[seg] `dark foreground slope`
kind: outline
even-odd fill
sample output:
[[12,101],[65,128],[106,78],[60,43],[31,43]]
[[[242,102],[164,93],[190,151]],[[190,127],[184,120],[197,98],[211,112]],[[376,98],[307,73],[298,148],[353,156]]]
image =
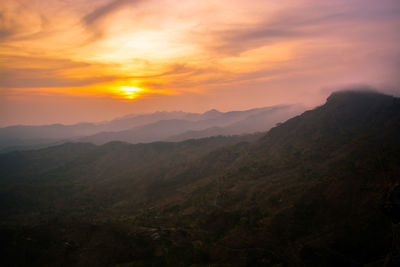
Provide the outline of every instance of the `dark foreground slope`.
[[371,92],[340,92],[330,96],[326,104],[292,119],[268,132],[265,136],[251,143],[240,143],[227,137],[174,143],[159,143],[140,145],[113,143],[98,147],[84,144],[69,144],[37,151],[11,153],[0,156],[1,242],[1,256],[9,265],[88,266],[147,266],[151,265],[170,266],[196,265],[235,266],[396,266],[396,247],[399,243],[397,226],[391,223],[398,211],[393,203],[394,188],[400,181],[400,99]]

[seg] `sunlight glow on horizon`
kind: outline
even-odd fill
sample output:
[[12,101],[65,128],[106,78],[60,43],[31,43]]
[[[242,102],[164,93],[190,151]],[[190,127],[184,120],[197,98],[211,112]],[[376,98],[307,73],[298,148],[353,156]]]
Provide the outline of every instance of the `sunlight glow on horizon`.
[[123,91],[123,95],[122,97],[126,99],[135,99],[139,97],[144,90],[140,88],[128,86],[123,86],[125,87],[121,87],[121,91]]
[[[41,1],[21,0],[3,0],[0,6],[0,106],[0,112],[16,119],[1,118],[0,125],[25,122],[24,114],[14,115],[25,109],[33,111],[37,104],[50,110],[37,115],[38,121],[53,109],[53,102],[68,99],[72,104],[81,105],[102,99],[107,102],[108,111],[118,116],[133,111],[173,109],[197,111],[214,108],[227,109],[240,109],[278,104],[302,103],[313,104],[320,103],[327,93],[326,88],[342,84],[363,84],[396,86],[400,83],[398,75],[398,62],[399,46],[400,4],[398,0],[367,1],[363,0],[346,1],[286,0],[229,0],[211,1],[189,0],[95,0],[45,0]],[[70,109],[65,109],[60,114],[68,113]]]

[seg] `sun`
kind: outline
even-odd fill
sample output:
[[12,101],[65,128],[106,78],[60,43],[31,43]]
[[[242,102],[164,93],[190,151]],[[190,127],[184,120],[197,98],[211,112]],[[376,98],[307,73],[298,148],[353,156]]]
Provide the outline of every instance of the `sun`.
[[119,89],[122,91],[122,98],[129,99],[134,99],[142,95],[142,92],[143,94],[145,90],[137,87],[128,86],[124,86]]

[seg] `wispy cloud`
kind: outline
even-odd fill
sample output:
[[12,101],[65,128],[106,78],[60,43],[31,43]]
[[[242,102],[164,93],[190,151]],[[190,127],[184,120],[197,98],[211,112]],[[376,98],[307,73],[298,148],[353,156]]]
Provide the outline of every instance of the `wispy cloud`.
[[114,0],[104,5],[97,8],[91,12],[84,16],[83,20],[87,25],[91,25],[95,23],[108,15],[113,12],[124,7],[126,5],[140,2],[142,0]]
[[259,47],[282,42],[312,39],[316,37],[329,39],[336,38],[356,40],[357,36],[352,36],[346,33],[353,28],[367,27],[369,25],[396,19],[400,16],[400,4],[390,1],[391,7],[382,8],[379,4],[368,1],[354,1],[345,5],[341,1],[325,2],[314,2],[308,1],[308,3],[294,7],[286,8],[277,12],[272,16],[256,23],[227,25],[220,29],[215,30],[205,29],[212,37],[211,42],[204,44],[210,49],[219,53],[237,55],[245,51]]
[[0,73],[0,88],[32,88],[71,87],[84,86],[92,84],[115,80],[118,77],[112,76],[108,76],[102,75],[98,76],[90,75],[69,75],[68,73],[72,71],[78,72],[81,70],[89,71],[90,68],[97,67],[85,62],[79,62],[66,59],[59,59],[42,57],[22,56],[13,56],[1,56],[0,63],[3,69]]

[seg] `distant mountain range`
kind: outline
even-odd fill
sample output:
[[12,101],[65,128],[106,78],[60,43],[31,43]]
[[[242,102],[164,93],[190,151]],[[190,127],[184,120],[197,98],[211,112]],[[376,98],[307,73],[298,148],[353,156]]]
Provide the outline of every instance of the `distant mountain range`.
[[103,144],[112,141],[122,141],[132,143],[163,141],[180,141],[193,138],[201,138],[219,135],[231,135],[267,131],[277,123],[282,122],[303,111],[305,107],[283,105],[271,107],[253,109],[244,111],[220,112],[214,109],[201,114],[180,112],[159,112],[147,114],[125,116],[111,121],[100,123],[83,123],[72,125],[57,124],[40,126],[13,126],[0,128],[0,152],[5,152],[15,150],[39,148],[59,144],[70,141],[87,142],[98,144]]
[[[0,231],[3,240],[0,244],[0,257],[7,266],[198,266],[400,266],[400,231],[399,227],[400,193],[400,99],[374,92],[345,91],[332,94],[325,104],[294,117],[262,134],[235,136],[222,136],[176,142],[158,142],[146,144],[131,144],[120,142],[111,142],[100,146],[87,143],[71,143],[30,151],[16,151],[0,155]],[[163,121],[154,123],[156,129]],[[178,126],[182,120],[176,119]]]

